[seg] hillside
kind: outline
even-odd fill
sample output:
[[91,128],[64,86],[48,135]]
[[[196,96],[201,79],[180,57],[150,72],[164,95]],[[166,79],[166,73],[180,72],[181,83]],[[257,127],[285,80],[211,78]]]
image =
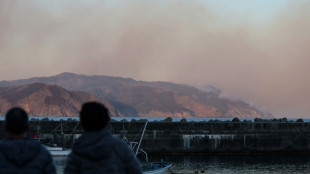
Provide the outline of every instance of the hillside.
[[112,115],[115,116],[117,115],[113,107],[105,100],[85,92],[70,92],[65,89],[55,85],[48,85],[40,83],[35,83],[14,87],[0,87],[0,115],[5,115],[6,111],[10,108],[14,106],[19,106],[24,108],[30,115],[39,116],[78,116],[82,104],[87,101],[98,101],[104,103],[110,110]]
[[0,86],[4,87],[17,86],[34,83],[41,83],[57,85],[71,91],[83,91],[91,94],[99,98],[103,98],[117,111],[116,115],[154,117],[159,116],[168,117],[166,116],[179,117],[229,117],[254,118],[269,117],[270,115],[263,113],[244,102],[240,101],[234,101],[230,99],[219,97],[219,92],[206,92],[194,87],[166,82],[152,82],[138,81],[128,78],[105,76],[89,76],[70,73],[63,73],[58,75],[49,77],[39,77],[27,79],[11,81],[1,81]]

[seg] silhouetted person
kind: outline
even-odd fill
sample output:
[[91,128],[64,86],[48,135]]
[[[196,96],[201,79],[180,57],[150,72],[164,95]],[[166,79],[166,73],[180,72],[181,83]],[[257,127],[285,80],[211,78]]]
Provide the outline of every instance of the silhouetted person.
[[0,141],[0,173],[3,174],[55,174],[56,170],[51,156],[49,152],[38,142],[32,138],[27,138],[27,134],[29,129],[28,116],[24,110],[20,108],[11,108],[7,113],[5,117],[5,129],[8,134],[8,138],[6,138]]
[[73,145],[72,150],[68,158],[66,167],[65,168],[65,174],[98,174],[142,174],[141,164],[135,157],[132,151],[126,143],[121,140],[114,137],[112,135],[109,131],[105,129],[107,125],[110,120],[109,112],[107,108],[103,105],[99,103],[95,102],[89,102],[84,104],[83,105],[80,114],[80,122],[85,132],[82,136],[77,139]]

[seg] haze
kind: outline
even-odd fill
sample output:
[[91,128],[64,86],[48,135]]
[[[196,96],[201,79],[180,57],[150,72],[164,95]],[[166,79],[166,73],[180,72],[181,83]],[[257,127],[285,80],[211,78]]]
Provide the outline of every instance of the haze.
[[223,95],[235,98],[240,98],[261,109],[273,113],[276,117],[305,118],[310,118],[310,80],[309,76],[310,52],[310,1],[304,0],[242,0],[236,1],[224,0],[202,1],[170,0],[138,1],[68,0],[30,0],[26,1],[18,0],[0,0],[0,80],[10,80],[40,76],[50,76],[65,72],[130,77],[137,80],[156,81],[168,81],[187,84],[199,87],[211,85],[223,90]]

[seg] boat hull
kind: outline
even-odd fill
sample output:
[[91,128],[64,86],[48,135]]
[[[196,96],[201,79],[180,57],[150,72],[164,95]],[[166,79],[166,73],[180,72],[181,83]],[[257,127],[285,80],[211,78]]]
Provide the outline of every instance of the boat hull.
[[171,164],[166,163],[163,165],[162,165],[158,163],[153,165],[159,165],[153,169],[147,170],[148,171],[143,171],[143,174],[164,174],[171,166]]
[[50,152],[52,157],[66,157],[70,154],[71,150],[56,151],[51,150],[48,152]]

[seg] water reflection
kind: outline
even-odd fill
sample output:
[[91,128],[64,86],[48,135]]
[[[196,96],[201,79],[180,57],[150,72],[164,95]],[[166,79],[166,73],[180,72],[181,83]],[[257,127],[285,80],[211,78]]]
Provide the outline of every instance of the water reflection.
[[259,173],[263,174],[268,173],[276,174],[291,173],[310,173],[310,155],[205,155],[203,156],[172,156],[150,157],[154,160],[160,160],[160,158],[164,158],[167,161],[171,161],[173,164],[171,171],[175,173],[193,173],[196,171],[207,173],[247,173]]
[[53,158],[56,168],[57,174],[62,174],[66,163],[66,157],[55,157]]

